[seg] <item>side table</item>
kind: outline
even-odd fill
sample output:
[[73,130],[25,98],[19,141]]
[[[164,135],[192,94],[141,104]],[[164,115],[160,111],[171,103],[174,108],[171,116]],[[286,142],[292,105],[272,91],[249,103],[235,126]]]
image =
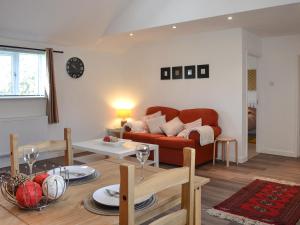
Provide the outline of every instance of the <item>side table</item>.
[[119,128],[106,128],[107,135],[116,137],[121,138],[122,138],[123,134],[122,133],[122,129],[121,127]]
[[235,159],[237,166],[238,164],[238,143],[236,139],[231,137],[217,137],[215,141],[214,140],[213,157],[213,165],[215,165],[216,152],[218,149],[218,143],[220,142],[222,145],[222,159],[224,162],[225,158],[225,151],[226,153],[226,166],[229,167],[229,163],[230,149],[230,143],[234,143],[235,145]]

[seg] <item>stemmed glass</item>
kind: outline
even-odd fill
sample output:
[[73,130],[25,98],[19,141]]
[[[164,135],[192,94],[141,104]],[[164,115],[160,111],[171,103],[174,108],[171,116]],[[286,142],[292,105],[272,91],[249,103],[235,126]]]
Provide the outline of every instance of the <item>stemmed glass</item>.
[[144,144],[139,144],[141,145],[136,146],[136,156],[141,165],[141,177],[140,181],[142,181],[144,178],[144,166],[146,161],[147,161],[150,154],[150,150],[149,146]]
[[27,146],[23,148],[23,155],[25,163],[27,163],[29,167],[29,174],[31,177],[32,173],[33,164],[36,162],[39,155],[39,151],[35,148],[32,146]]

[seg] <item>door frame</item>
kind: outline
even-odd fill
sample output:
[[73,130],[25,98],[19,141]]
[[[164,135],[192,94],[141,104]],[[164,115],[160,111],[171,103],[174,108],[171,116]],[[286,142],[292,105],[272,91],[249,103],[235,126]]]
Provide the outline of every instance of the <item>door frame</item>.
[[296,144],[297,150],[296,155],[298,157],[300,157],[300,102],[299,104],[300,98],[300,55],[298,55],[298,70],[297,83],[298,87],[297,90],[296,103],[297,105],[296,109],[297,109],[296,115],[298,115],[297,118],[297,133]]
[[245,76],[246,76],[245,80],[246,86],[244,92],[245,92],[246,100],[246,105],[245,113],[246,115],[244,117],[246,121],[245,122],[246,126],[245,127],[246,131],[244,132],[246,136],[245,138],[246,142],[245,146],[246,148],[246,159],[248,162],[249,157],[248,140],[248,66],[248,56],[256,58],[256,96],[257,100],[256,109],[256,152],[259,153],[260,145],[260,128],[261,114],[259,109],[261,104],[260,97],[259,93],[260,93],[260,83],[261,78],[260,71],[260,58],[262,57],[254,54],[247,53],[246,58],[246,71]]

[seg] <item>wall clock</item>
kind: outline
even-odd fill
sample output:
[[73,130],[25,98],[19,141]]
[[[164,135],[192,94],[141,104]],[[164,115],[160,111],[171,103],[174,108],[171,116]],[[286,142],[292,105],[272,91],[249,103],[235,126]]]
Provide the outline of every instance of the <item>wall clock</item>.
[[81,77],[83,75],[84,71],[84,64],[81,59],[80,59],[76,57],[73,57],[69,59],[66,64],[66,70],[69,76],[76,79]]

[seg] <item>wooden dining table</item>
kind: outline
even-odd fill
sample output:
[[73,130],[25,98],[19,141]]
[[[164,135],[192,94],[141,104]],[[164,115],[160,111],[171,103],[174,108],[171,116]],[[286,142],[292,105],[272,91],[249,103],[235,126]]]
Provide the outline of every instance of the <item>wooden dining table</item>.
[[[108,159],[102,160],[87,164],[87,165],[96,169],[101,175],[95,180],[89,183],[73,186],[69,186],[63,197],[43,210],[39,211],[35,211],[23,210],[5,200],[1,194],[0,199],[0,224],[3,225],[25,224],[30,225],[82,225],[86,224],[93,225],[112,225],[119,224],[119,220],[118,216],[107,216],[95,214],[88,211],[84,208],[83,201],[87,196],[96,190],[107,185],[116,184],[120,182],[120,177],[119,168],[120,164],[128,161],[109,158]],[[136,213],[136,223],[140,224],[173,208],[180,204],[180,187],[174,187],[157,194],[157,202],[150,208]],[[150,166],[146,166],[144,172],[146,177],[158,172],[165,170],[163,169]],[[208,178],[195,176],[195,185],[199,188],[209,182]],[[136,176],[140,176],[139,164],[132,162],[129,163],[135,164],[137,169]],[[199,196],[200,205],[201,203],[201,196]],[[201,211],[197,214],[201,216]]]

